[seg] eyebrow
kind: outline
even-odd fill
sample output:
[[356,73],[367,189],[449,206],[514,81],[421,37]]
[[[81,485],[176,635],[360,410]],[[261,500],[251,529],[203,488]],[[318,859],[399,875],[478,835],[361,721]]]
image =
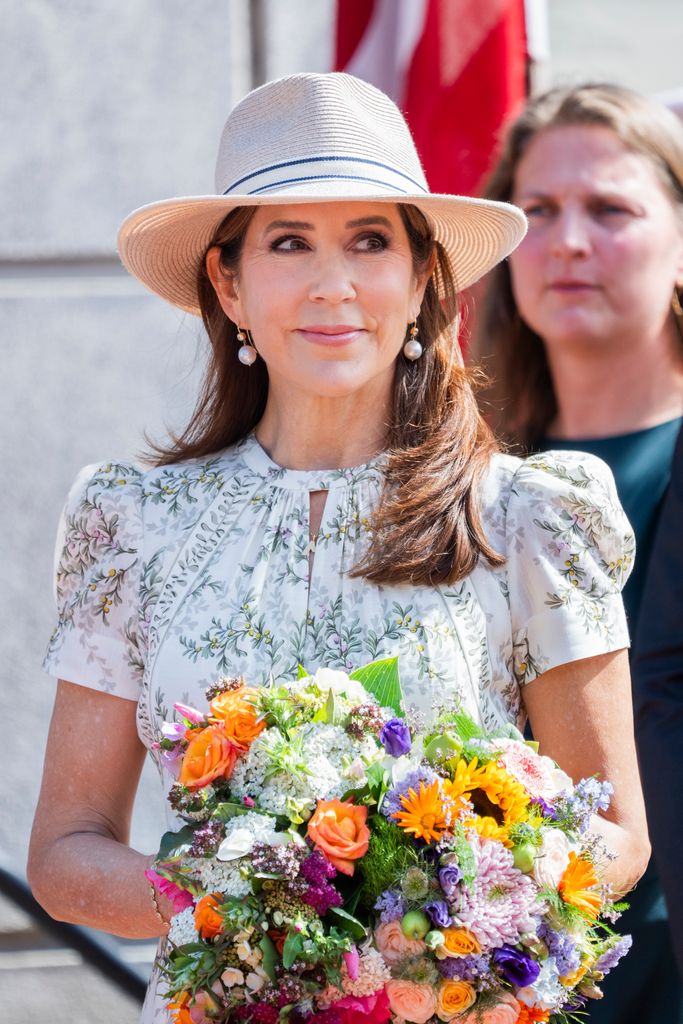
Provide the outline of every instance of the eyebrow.
[[[302,221],[276,220],[269,223],[265,229],[265,233],[275,230],[287,229],[290,230],[306,230],[311,231],[315,230],[315,225],[311,223]],[[393,226],[389,218],[379,215],[360,218],[347,222],[345,228],[353,228],[371,225],[380,225],[390,228]]]

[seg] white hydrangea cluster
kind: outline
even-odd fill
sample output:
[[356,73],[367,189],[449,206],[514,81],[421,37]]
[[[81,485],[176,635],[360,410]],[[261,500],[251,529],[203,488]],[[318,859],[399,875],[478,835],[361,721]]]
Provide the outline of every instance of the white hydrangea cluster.
[[198,934],[195,927],[194,916],[194,907],[190,906],[172,917],[168,936],[169,940],[176,945],[181,945],[198,942]]
[[248,875],[244,876],[240,868],[256,843],[263,842],[271,842],[274,825],[274,818],[254,812],[248,812],[230,819],[225,825],[225,836],[226,842],[232,836],[238,836],[244,848],[244,856],[225,860],[214,858],[188,858],[186,861],[193,875],[207,892],[219,892],[238,898],[248,895],[252,890]]
[[304,724],[296,734],[301,739],[300,758],[307,770],[298,774],[285,769],[272,774],[274,758],[273,747],[275,730],[268,730],[255,739],[246,755],[238,761],[231,779],[232,794],[239,799],[254,798],[263,810],[276,814],[285,814],[293,804],[302,810],[312,811],[318,799],[340,798],[348,789],[361,787],[366,781],[362,763],[381,758],[382,753],[371,739],[353,740],[342,727],[319,722]]
[[287,688],[293,695],[302,695],[314,685],[326,697],[330,690],[350,707],[365,703],[372,699],[360,682],[353,680],[344,672],[327,668],[320,668],[311,676],[306,676],[287,684]]
[[193,876],[206,892],[220,892],[227,895],[239,898],[248,895],[251,891],[251,885],[249,879],[244,877],[240,870],[240,861],[221,862],[213,858],[199,859],[187,858],[186,863],[190,868]]

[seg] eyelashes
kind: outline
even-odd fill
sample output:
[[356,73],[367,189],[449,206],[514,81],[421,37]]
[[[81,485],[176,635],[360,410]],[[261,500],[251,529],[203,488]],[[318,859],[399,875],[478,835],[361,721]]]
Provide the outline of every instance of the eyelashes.
[[[350,249],[364,253],[383,252],[391,246],[391,238],[380,231],[372,231],[363,233],[355,238]],[[311,242],[299,235],[287,234],[274,238],[269,244],[269,252],[303,252],[312,250]]]

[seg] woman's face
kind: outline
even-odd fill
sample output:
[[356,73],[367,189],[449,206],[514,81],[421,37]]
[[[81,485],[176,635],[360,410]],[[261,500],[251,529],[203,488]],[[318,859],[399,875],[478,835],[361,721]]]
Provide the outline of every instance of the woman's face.
[[258,207],[249,224],[236,279],[220,273],[217,268],[218,250],[210,250],[206,264],[225,313],[237,324],[250,330],[256,348],[267,365],[271,386],[327,397],[345,397],[369,386],[388,394],[393,381],[394,363],[405,341],[408,323],[417,317],[427,280],[416,280],[408,237],[397,206],[367,202],[337,202]]
[[655,345],[668,342],[673,327],[670,306],[674,285],[683,283],[683,235],[672,204],[649,158],[626,149],[614,132],[604,127],[579,125],[554,128],[542,132],[530,144],[516,171],[513,200],[528,214],[529,233],[510,258],[513,291],[521,317],[549,345],[616,343],[624,347],[631,338]]

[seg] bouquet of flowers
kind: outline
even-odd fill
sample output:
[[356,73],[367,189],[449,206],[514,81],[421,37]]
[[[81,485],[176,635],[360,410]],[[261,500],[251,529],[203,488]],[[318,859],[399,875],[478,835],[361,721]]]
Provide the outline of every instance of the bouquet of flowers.
[[208,689],[206,711],[175,704],[180,721],[164,723],[159,752],[177,779],[168,797],[185,826],[164,836],[150,881],[172,899],[175,912],[160,965],[174,1024],[240,1021],[305,1024],[381,1024],[385,1021],[515,1024],[568,1021],[589,997],[599,997],[598,983],[631,945],[608,926],[620,912],[602,878],[608,854],[589,826],[593,815],[609,806],[610,784],[589,778],[576,784],[511,725],[489,736],[459,709],[443,708],[427,728],[403,711],[396,658],[347,674],[326,669],[254,690],[241,679],[222,679]]

